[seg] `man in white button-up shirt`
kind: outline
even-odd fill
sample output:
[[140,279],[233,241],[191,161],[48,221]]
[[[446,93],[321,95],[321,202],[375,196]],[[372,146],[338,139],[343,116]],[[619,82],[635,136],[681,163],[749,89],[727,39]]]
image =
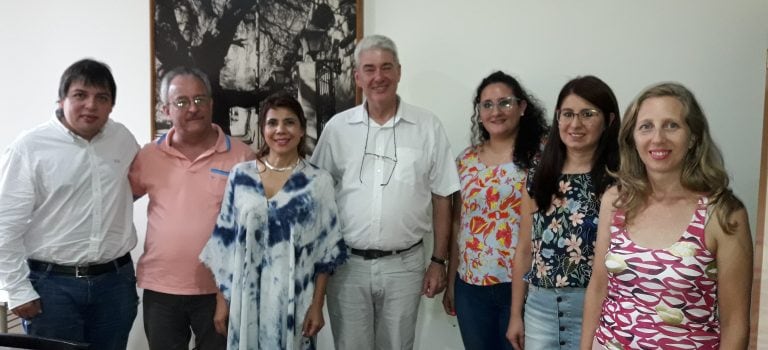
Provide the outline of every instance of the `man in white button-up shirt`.
[[60,81],[58,109],[54,118],[23,134],[8,147],[0,160],[0,288],[9,292],[11,311],[23,319],[28,334],[91,344],[92,349],[125,349],[129,333],[136,315],[138,298],[136,293],[134,269],[130,254],[137,240],[133,222],[133,201],[127,175],[130,164],[138,149],[138,144],[127,128],[109,119],[115,100],[116,88],[113,76],[106,64],[88,59],[73,63],[64,73]]
[[[355,53],[355,82],[364,92],[365,103],[336,115],[325,126],[312,157],[314,164],[329,171],[334,178],[343,236],[350,249],[350,259],[330,278],[327,290],[328,308],[336,349],[409,349],[413,347],[417,314],[421,295],[432,298],[446,287],[445,261],[448,257],[450,222],[450,195],[459,189],[459,181],[448,140],[441,123],[431,112],[406,103],[397,96],[397,88],[400,78],[400,66],[395,45],[388,37],[375,35],[364,38],[357,46]],[[422,237],[434,231],[434,244],[431,261],[425,272]]]

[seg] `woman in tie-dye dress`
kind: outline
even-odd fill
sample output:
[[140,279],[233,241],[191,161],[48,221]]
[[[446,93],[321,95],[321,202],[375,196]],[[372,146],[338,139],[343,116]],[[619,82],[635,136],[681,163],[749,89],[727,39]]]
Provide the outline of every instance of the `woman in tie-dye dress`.
[[328,174],[305,161],[303,149],[306,121],[301,107],[295,99],[287,95],[280,94],[269,97],[264,103],[258,120],[261,142],[257,160],[239,164],[232,170],[221,207],[221,212],[212,236],[201,255],[201,259],[209,266],[229,304],[228,349],[314,349],[314,337],[324,324],[322,312],[327,278],[334,269],[346,260],[346,249],[339,230],[332,179]]
[[663,83],[645,90],[629,107],[622,125],[619,139],[621,159],[617,187],[607,191],[602,200],[593,274],[585,297],[584,322],[581,344],[584,349],[746,349],[749,329],[749,304],[752,274],[752,250],[746,210],[728,187],[728,179],[719,150],[711,138],[703,112],[690,91],[677,83]]

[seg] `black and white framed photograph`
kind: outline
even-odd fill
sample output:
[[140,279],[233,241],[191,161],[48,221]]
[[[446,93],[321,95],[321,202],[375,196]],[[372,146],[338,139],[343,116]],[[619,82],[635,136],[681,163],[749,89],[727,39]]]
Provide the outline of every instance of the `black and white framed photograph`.
[[153,139],[165,133],[171,128],[171,122],[161,109],[159,94],[159,81],[165,72],[179,66],[195,67],[206,73],[211,81],[213,104],[213,121],[227,133],[257,148],[258,136],[258,112],[261,101],[277,91],[289,91],[300,101],[307,117],[307,144],[312,150],[325,124],[334,114],[354,106],[359,100],[353,77],[353,55],[356,39],[362,37],[362,0],[150,0],[152,23],[152,73],[153,91],[152,132]]

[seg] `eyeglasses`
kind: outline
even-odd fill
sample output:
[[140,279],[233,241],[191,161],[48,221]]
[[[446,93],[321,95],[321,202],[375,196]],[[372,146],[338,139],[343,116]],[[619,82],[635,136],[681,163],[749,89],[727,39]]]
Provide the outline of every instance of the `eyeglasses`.
[[577,113],[571,110],[562,110],[558,111],[557,118],[560,123],[570,123],[578,117],[582,123],[590,123],[595,121],[598,119],[596,118],[600,113],[600,111],[593,109],[583,109]]
[[190,107],[193,102],[196,107],[204,107],[209,105],[211,100],[209,97],[203,96],[199,96],[194,98],[190,101],[189,99],[185,98],[180,98],[172,102],[172,103],[177,109],[184,110]]
[[370,125],[371,121],[369,117],[368,122],[364,148],[364,152],[360,167],[359,176],[360,183],[363,183],[363,168],[367,158],[374,158],[383,162],[389,169],[389,174],[386,179],[386,182],[380,184],[380,186],[384,186],[388,185],[392,177],[398,161],[397,155],[396,134],[396,128],[394,122],[394,116],[391,122],[393,122],[392,129],[392,136],[394,153],[394,157],[368,152],[367,148],[370,131]]
[[497,104],[490,100],[483,101],[479,103],[480,110],[488,112],[492,111],[496,106],[501,110],[509,110],[514,107],[519,100],[518,98],[510,96],[511,97],[506,97],[498,100]]

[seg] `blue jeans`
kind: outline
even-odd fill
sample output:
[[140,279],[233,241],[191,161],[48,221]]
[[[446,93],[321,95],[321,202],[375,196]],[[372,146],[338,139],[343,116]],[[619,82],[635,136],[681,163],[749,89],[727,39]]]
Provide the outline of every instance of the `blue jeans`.
[[511,294],[511,283],[501,283],[489,286],[478,286],[469,284],[460,279],[457,274],[455,282],[454,297],[454,305],[464,346],[467,350],[506,349],[512,350],[511,345],[506,338],[506,332],[510,316]]
[[579,349],[579,345],[583,314],[584,288],[541,288],[534,286],[529,286],[528,294],[525,304],[524,320],[525,334],[525,350]]
[[213,320],[216,307],[216,294],[200,295],[177,295],[162,293],[145,289],[143,296],[144,327],[150,349],[165,350],[188,350],[192,331],[195,335],[195,349],[202,350],[225,350],[227,345],[227,338],[216,332]]
[[29,277],[34,288],[39,295],[42,308],[42,313],[32,319],[23,321],[27,334],[90,344],[90,350],[126,350],[129,333],[137,313],[138,299],[134,267],[132,263],[126,263],[115,271],[102,274],[97,276],[80,278],[43,271],[31,271]]

